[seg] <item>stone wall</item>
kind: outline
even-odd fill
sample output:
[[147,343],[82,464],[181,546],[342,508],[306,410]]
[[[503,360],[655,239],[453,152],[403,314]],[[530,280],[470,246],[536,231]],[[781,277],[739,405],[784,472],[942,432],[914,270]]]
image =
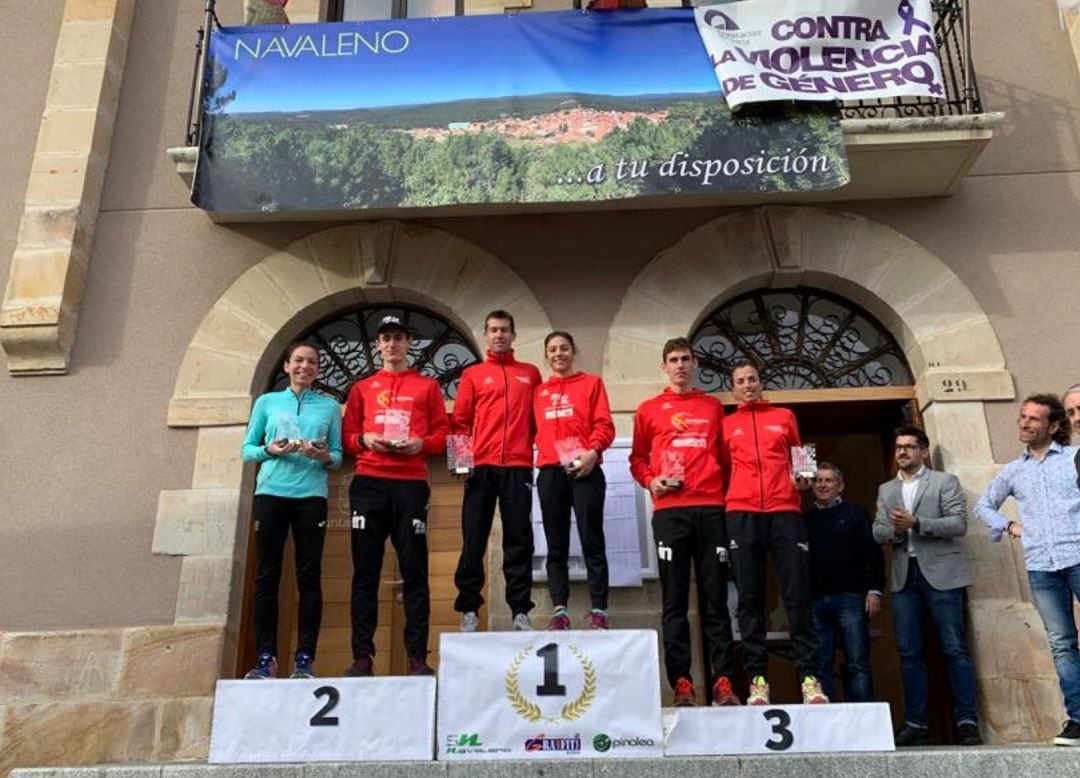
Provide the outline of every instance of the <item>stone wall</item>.
[[89,764],[119,762],[196,760],[206,758],[215,683],[219,676],[225,628],[217,624],[188,624],[167,626],[58,632],[0,634],[0,775],[17,766]]

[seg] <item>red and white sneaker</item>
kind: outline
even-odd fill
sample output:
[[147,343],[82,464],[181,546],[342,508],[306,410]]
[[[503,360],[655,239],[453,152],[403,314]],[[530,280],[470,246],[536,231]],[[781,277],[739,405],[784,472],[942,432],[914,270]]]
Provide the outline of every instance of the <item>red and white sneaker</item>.
[[547,625],[547,629],[553,631],[563,631],[571,629],[571,620],[566,611],[562,610],[556,612]]
[[803,704],[825,704],[829,703],[829,699],[822,690],[821,684],[815,676],[804,676],[801,686]]
[[591,630],[608,630],[610,627],[610,622],[606,612],[599,610],[592,610],[587,617],[587,628]]
[[712,693],[712,705],[717,706],[738,706],[742,704],[741,701],[734,691],[730,679],[726,676],[719,676],[713,686]]
[[681,677],[676,680],[674,688],[673,705],[676,707],[692,707],[696,705],[695,694],[691,680],[686,677]]
[[755,676],[750,683],[749,693],[746,702],[747,706],[766,706],[770,704],[770,695],[769,685],[763,676]]

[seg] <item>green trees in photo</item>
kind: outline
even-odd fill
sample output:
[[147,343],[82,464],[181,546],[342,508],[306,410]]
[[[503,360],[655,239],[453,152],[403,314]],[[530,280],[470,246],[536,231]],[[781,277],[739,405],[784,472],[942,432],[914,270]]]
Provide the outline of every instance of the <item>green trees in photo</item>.
[[[667,117],[658,122],[642,116],[592,142],[543,143],[509,138],[492,131],[457,131],[437,137],[390,127],[348,120],[350,116],[267,114],[254,116],[206,115],[207,129],[196,185],[195,200],[208,209],[225,211],[320,210],[384,207],[424,207],[474,203],[595,201],[664,193],[724,191],[790,191],[846,182],[846,170],[835,112],[774,105],[745,109],[733,117],[722,100],[680,100],[666,107]],[[763,159],[803,155],[803,168],[775,161],[767,171]],[[682,163],[675,175],[662,164],[674,156]],[[827,175],[805,163],[815,155],[818,168],[827,163]]]

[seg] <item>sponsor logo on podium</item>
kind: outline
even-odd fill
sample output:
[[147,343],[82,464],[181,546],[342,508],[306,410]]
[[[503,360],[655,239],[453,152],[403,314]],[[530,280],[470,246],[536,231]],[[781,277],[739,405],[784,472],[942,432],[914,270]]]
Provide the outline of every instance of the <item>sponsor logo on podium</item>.
[[445,741],[445,754],[477,754],[510,753],[512,749],[504,747],[488,747],[484,745],[479,733],[471,732],[447,735]]
[[524,748],[526,752],[555,751],[569,753],[581,753],[581,738],[579,734],[572,737],[548,737],[542,734],[535,737],[527,738],[524,743]]

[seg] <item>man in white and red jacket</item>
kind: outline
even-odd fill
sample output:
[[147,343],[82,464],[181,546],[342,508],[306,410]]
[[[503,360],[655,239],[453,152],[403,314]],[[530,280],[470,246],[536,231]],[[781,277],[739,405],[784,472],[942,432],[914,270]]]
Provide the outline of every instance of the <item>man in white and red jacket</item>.
[[345,451],[356,456],[355,475],[350,485],[351,543],[353,570],[351,608],[353,664],[344,672],[348,677],[373,675],[374,635],[378,621],[378,592],[385,546],[388,536],[394,545],[404,586],[405,637],[409,675],[429,675],[433,672],[426,662],[430,612],[428,576],[427,519],[430,491],[426,458],[444,452],[449,424],[439,383],[407,368],[411,333],[400,317],[385,316],[378,327],[376,344],[382,359],[381,370],[354,385],[347,400],[342,433]]
[[662,367],[669,384],[662,393],[642,403],[636,411],[630,465],[632,475],[652,496],[654,509],[652,524],[657,551],[663,602],[662,628],[666,675],[674,691],[675,706],[694,706],[695,696],[692,680],[690,630],[687,616],[691,566],[695,568],[699,608],[707,658],[704,662],[707,674],[711,665],[711,703],[719,705],[740,705],[730,678],[734,669],[730,618],[726,603],[727,540],[724,522],[723,478],[720,463],[720,438],[724,413],[721,402],[691,386],[697,363],[688,339],[678,338],[667,341],[662,351]]
[[732,390],[738,403],[736,411],[724,419],[722,449],[727,485],[727,530],[730,540],[731,561],[739,597],[738,618],[743,645],[743,655],[750,686],[747,705],[766,705],[770,703],[767,673],[767,625],[765,607],[767,556],[772,555],[780,583],[781,594],[788,617],[791,643],[804,703],[828,703],[815,674],[817,645],[810,612],[809,541],[800,511],[801,501],[792,472],[791,447],[802,446],[795,417],[789,409],[774,407],[762,398],[761,376],[753,363],[741,362],[732,369]]
[[477,612],[483,603],[484,561],[497,501],[503,529],[503,571],[506,581],[506,596],[516,630],[532,629],[529,613],[535,604],[531,601],[533,540],[531,523],[533,446],[535,427],[532,415],[532,393],[542,380],[537,366],[516,361],[512,345],[516,335],[513,317],[505,310],[495,310],[485,318],[485,338],[488,349],[485,361],[464,370],[460,381],[452,421],[453,432],[472,436],[474,467],[466,482],[462,511],[462,551],[454,577],[458,593],[454,608],[462,614],[461,632],[473,632],[478,628]]

